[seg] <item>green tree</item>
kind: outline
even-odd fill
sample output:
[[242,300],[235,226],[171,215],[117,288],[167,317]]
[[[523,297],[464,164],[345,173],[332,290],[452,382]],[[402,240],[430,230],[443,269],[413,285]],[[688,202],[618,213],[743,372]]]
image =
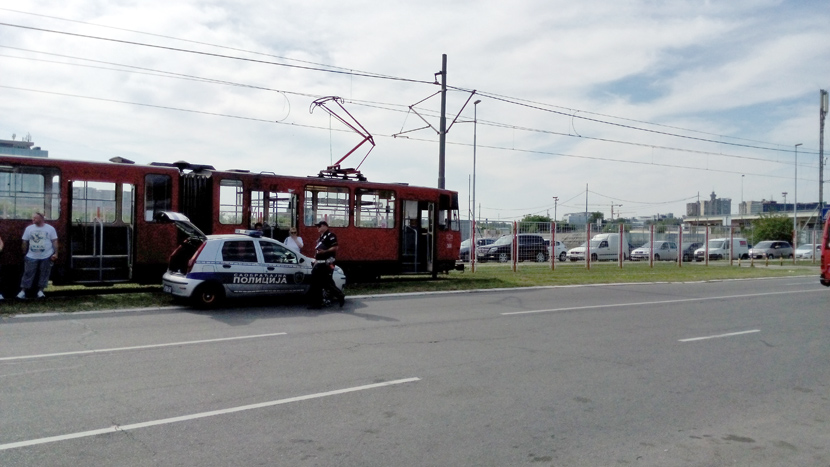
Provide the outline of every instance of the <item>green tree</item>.
[[593,212],[589,214],[589,223],[595,223],[599,220],[603,220],[604,218],[604,213],[600,212]]
[[519,232],[528,233],[549,232],[551,219],[549,216],[535,215],[526,215],[519,223]]
[[775,214],[764,216],[753,222],[752,237],[752,243],[756,244],[761,241],[769,240],[776,241],[792,241],[792,221],[787,216]]

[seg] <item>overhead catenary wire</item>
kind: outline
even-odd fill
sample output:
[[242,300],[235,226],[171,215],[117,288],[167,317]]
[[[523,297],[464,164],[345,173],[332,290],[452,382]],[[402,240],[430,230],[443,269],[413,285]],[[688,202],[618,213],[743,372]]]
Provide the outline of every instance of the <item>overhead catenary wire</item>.
[[[732,137],[648,122],[558,106],[505,96],[485,91],[476,91],[479,95],[511,104],[585,120],[597,123],[668,136],[717,144],[779,152],[789,152],[789,148],[775,148],[715,140],[643,128],[577,115],[577,112],[634,122],[732,139],[742,139]],[[434,81],[429,81],[398,77],[369,72],[356,72],[350,69],[308,62],[317,66],[314,67],[259,60],[200,51],[90,35],[0,22],[0,26],[6,26],[91,39],[121,43],[167,50],[263,64],[354,76],[433,85]],[[109,28],[205,45],[284,59],[285,57],[195,41],[180,39],[174,37],[121,28]],[[473,91],[462,87],[448,86],[449,89],[465,92]],[[56,17],[46,16],[55,19],[79,22]],[[30,13],[7,9],[5,10],[26,14]],[[109,27],[90,23],[78,22],[102,27]],[[552,110],[554,108],[566,109],[567,111]]]
[[[19,57],[0,54],[0,57],[107,70],[109,71],[133,73],[210,83],[274,92],[318,99],[321,95],[272,88],[263,86],[173,72],[155,69],[67,55],[0,45],[0,48],[4,48],[64,58],[114,66],[119,68],[112,68],[56,61],[27,57]],[[615,139],[580,136],[549,130],[539,129],[486,120],[478,120],[479,125],[487,126],[568,137],[611,143],[671,151],[714,156],[789,165],[787,161],[774,161],[758,157],[746,156],[716,152],[619,140]],[[406,105],[353,99],[347,99],[351,104],[383,110],[402,113],[406,113]],[[799,165],[812,167],[812,161],[808,160]],[[163,106],[169,109],[176,109],[169,106]],[[422,113],[431,113],[422,109]]]
[[[621,120],[672,129],[716,136],[735,140],[752,141],[746,139],[720,135],[615,116],[545,104],[478,91],[479,95],[490,97],[496,96],[505,97],[505,103],[547,111],[551,111],[550,107],[566,110],[553,112],[572,119],[577,118],[602,124],[617,126],[626,129],[650,132],[667,136],[682,138],[722,145],[728,145],[758,150],[774,151],[789,153],[790,149],[784,149],[745,144],[734,143],[695,137],[616,123],[593,118],[585,118],[577,113]],[[791,165],[791,163],[753,157],[634,142],[569,134],[542,129],[537,129],[497,122],[487,122],[480,119],[479,124],[524,131],[533,132],[619,144],[624,144],[665,150],[708,155]],[[368,72],[356,72],[344,68],[310,62],[316,67],[297,66],[269,61],[253,60],[237,57],[146,44],[147,46],[224,58],[245,60],[270,65],[293,67],[318,72],[334,72],[352,76],[387,79],[425,84],[435,84],[429,81],[404,79]],[[764,174],[757,174],[673,164],[646,162],[543,151],[536,151],[513,147],[507,148],[494,145],[488,147],[499,150],[584,159],[589,159],[623,163],[651,165],[684,169],[701,170],[709,172],[726,173],[785,179],[791,178]],[[271,119],[262,119],[222,113],[210,112],[166,106],[76,95],[68,93],[54,93],[61,95],[178,111],[263,122],[274,123]],[[221,80],[183,75],[179,74],[181,79],[190,79],[224,85],[249,87],[253,89],[265,90],[311,97],[315,95],[300,92],[271,89],[264,86],[248,85]],[[355,100],[348,99],[351,103],[397,112],[405,112],[404,107],[397,104]],[[284,57],[175,38],[170,36],[156,35],[160,37],[233,50],[241,52],[252,53],[288,60]],[[304,125],[293,123],[283,123],[313,129],[329,129],[310,125]],[[426,138],[408,138],[415,141],[436,142]],[[175,77],[176,74],[157,70],[163,76]],[[114,40],[128,44],[145,45],[128,41]],[[469,146],[469,144],[448,141],[448,143]],[[94,38],[95,36],[79,35],[77,36]],[[122,29],[131,32],[142,33],[134,30]],[[757,142],[761,144],[774,144],[776,143]],[[38,90],[26,89],[35,92],[44,92]],[[461,88],[455,88],[460,91],[468,92]],[[391,135],[377,135],[384,138]],[[34,30],[43,30],[39,28],[30,28]]]
[[[602,161],[643,165],[721,173],[750,175],[754,176],[789,180],[789,176],[754,173],[750,172],[696,167],[692,166],[618,159],[599,156],[592,156],[572,154],[489,145],[483,145],[479,144],[478,147],[510,152],[557,156],[578,159]],[[236,119],[278,124],[329,131],[328,127],[294,123],[262,118],[242,116],[160,105],[126,101],[115,99],[94,97],[51,91],[47,91],[4,85],[0,85],[1,88],[55,95],[67,97],[131,105],[175,111],[216,116]],[[432,139],[407,137],[406,140],[436,143]],[[471,143],[463,143],[447,141],[448,145],[459,145],[471,147]],[[394,135],[376,134],[376,136],[395,139]],[[332,129],[331,131],[350,133],[347,129]]]

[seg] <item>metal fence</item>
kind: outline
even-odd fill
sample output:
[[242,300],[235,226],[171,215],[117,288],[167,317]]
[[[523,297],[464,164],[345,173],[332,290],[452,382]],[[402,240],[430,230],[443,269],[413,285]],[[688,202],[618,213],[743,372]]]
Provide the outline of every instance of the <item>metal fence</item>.
[[[471,268],[487,263],[511,267],[515,270],[522,265],[537,263],[547,263],[552,270],[560,263],[580,263],[588,267],[593,261],[616,262],[621,267],[632,259],[632,252],[642,246],[646,247],[658,242],[671,242],[675,244],[677,253],[661,257],[658,250],[649,251],[647,258],[639,257],[653,264],[655,260],[669,260],[681,267],[684,262],[694,261],[708,264],[710,260],[723,259],[731,264],[752,261],[745,249],[764,239],[756,239],[752,227],[712,226],[708,227],[683,225],[675,226],[658,225],[648,226],[637,226],[629,224],[576,225],[547,222],[489,222],[474,226],[477,246]],[[822,229],[805,229],[798,231],[796,245],[819,244],[822,238]],[[721,240],[725,249],[729,245],[737,245],[731,250],[739,252],[724,256],[715,254],[708,249]],[[813,254],[811,259],[799,261],[807,264],[819,262],[818,254]],[[704,251],[695,258],[694,253],[699,248]],[[722,239],[732,239],[728,243]]]

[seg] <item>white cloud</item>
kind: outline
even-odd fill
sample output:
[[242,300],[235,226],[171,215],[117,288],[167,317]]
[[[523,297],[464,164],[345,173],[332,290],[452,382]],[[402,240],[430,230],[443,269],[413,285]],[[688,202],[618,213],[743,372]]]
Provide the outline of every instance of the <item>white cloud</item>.
[[[786,148],[803,141],[805,152],[817,150],[817,89],[827,87],[826,11],[783,2],[561,2],[357,2],[109,2],[40,0],[18,8],[75,22],[0,10],[2,22],[309,67],[321,64],[429,82],[441,67],[441,54],[448,53],[448,84],[523,100],[525,107],[485,97],[478,107],[478,200],[486,217],[520,216],[540,206],[553,205],[552,197],[578,197],[571,204],[579,207],[585,187],[624,202],[623,215],[684,214],[685,203],[659,204],[710,191],[738,200],[743,172],[745,200],[789,190],[790,154],[719,145],[585,120],[538,109],[579,109],[577,116],[718,141],[759,141]],[[0,138],[28,133],[54,157],[104,160],[117,154],[142,162],[183,159],[236,168],[300,175],[315,173],[358,142],[320,111],[308,112],[312,96],[337,95],[363,103],[347,102],[347,108],[375,137],[377,146],[361,167],[370,179],[435,186],[437,178],[437,135],[429,129],[408,134],[411,139],[389,137],[394,133],[424,125],[405,108],[439,90],[434,85],[369,78],[198,55],[1,26],[0,44],[256,86],[242,87],[17,59],[8,56],[78,62],[0,47]],[[446,184],[466,201],[472,154],[471,103],[448,135]],[[436,127],[440,99],[436,96],[418,106]],[[450,92],[447,109],[451,120],[469,96],[463,92]],[[802,179],[804,199],[817,198],[817,184],[808,172]],[[80,96],[191,110],[197,113],[89,99]],[[247,50],[252,53],[169,39],[159,35]],[[611,200],[597,196],[596,208],[610,214]],[[645,146],[596,141],[588,137],[634,142]],[[363,151],[346,162],[350,166],[359,164]],[[206,112],[246,118],[213,117]],[[649,145],[684,149],[677,152]],[[112,28],[145,31],[147,35]]]

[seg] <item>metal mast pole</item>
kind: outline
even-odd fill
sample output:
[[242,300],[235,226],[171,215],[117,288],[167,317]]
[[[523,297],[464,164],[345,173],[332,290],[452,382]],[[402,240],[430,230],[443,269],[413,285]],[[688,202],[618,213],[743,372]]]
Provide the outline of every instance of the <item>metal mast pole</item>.
[[828,92],[825,90],[820,90],[820,129],[819,152],[819,209],[823,208],[823,187],[824,179],[823,175],[824,163],[823,151],[824,133],[825,118],[828,110]]
[[442,54],[442,69],[441,73],[442,77],[441,90],[441,109],[439,133],[439,164],[438,187],[440,189],[445,189],[445,156],[446,134],[446,97],[447,75],[447,54]]

